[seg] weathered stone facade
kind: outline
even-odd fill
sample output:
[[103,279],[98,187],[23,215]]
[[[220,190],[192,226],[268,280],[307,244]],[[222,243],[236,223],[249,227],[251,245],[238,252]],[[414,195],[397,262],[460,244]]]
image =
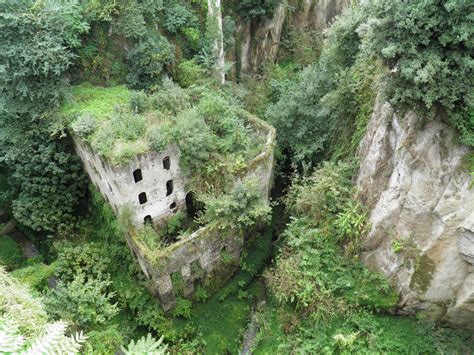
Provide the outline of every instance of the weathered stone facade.
[[[157,253],[150,251],[132,231],[126,240],[136,256],[145,275],[154,282],[152,290],[159,298],[165,311],[174,307],[178,292],[177,287],[172,280],[177,277],[182,280],[182,292],[185,297],[191,296],[197,283],[204,285],[208,290],[216,290],[228,281],[238,267],[241,253],[244,242],[244,237],[240,231],[224,231],[204,226],[193,233]],[[263,199],[268,199],[272,184],[274,157],[274,149],[276,133],[274,128],[258,118],[249,115],[247,119],[252,128],[267,139],[262,150],[249,164],[245,173],[236,180],[248,177],[257,178],[260,182]]]
[[456,143],[457,132],[440,119],[425,120],[411,112],[401,117],[395,114],[389,104],[378,99],[365,136],[358,147],[361,163],[357,184],[362,201],[371,208],[370,220],[371,229],[365,242],[363,258],[367,265],[386,274],[397,288],[401,296],[398,307],[401,313],[420,313],[432,318],[444,321],[456,326],[474,329],[474,189],[469,187],[472,179],[469,175],[464,160],[469,148]]
[[[244,239],[241,231],[224,231],[207,227],[202,227],[190,235],[181,239],[162,250],[150,250],[139,237],[136,229],[130,231],[127,237],[127,243],[138,261],[146,277],[153,281],[152,292],[158,296],[165,311],[175,306],[177,296],[191,297],[198,282],[211,291],[218,289],[230,278],[238,267]],[[179,150],[174,147],[169,147],[160,153],[152,151],[134,158],[124,166],[113,166],[93,152],[86,143],[75,137],[75,147],[91,180],[117,213],[123,206],[131,206],[134,212],[134,224],[139,229],[150,216],[154,222],[183,208],[186,208],[186,177],[182,175],[179,166]],[[259,180],[263,199],[268,199],[272,183],[274,158],[275,129],[263,121],[249,114],[246,118],[253,130],[266,139],[261,152],[249,162],[246,171],[240,176],[235,176],[236,180],[253,177]],[[142,193],[146,193],[146,201],[139,199]],[[169,191],[169,181],[173,182],[172,191]]]
[[138,227],[143,224],[146,218],[156,222],[160,219],[171,214],[184,207],[186,194],[185,185],[186,179],[181,172],[179,166],[179,150],[175,147],[169,147],[162,152],[151,151],[147,153],[133,158],[125,166],[115,166],[93,152],[89,145],[78,138],[74,136],[74,143],[76,151],[83,163],[85,169],[91,180],[114,210],[116,212],[126,205],[133,207],[135,223]]
[[[220,230],[205,227],[198,230],[188,237],[173,244],[156,255],[150,256],[143,252],[144,246],[140,244],[140,240],[131,234],[128,239],[128,243],[138,260],[143,271],[147,277],[153,280],[152,292],[159,298],[165,311],[174,307],[177,294],[181,291],[183,297],[189,297],[194,293],[197,282],[208,287],[212,282],[218,288],[231,277],[238,266],[243,244],[243,236],[237,232],[223,234]],[[176,277],[182,280],[182,290],[176,290],[181,286],[172,283]]]

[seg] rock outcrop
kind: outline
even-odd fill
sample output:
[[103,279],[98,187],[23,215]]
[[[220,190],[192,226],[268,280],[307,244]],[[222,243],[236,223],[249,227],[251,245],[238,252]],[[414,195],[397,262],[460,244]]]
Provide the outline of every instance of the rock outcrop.
[[[344,8],[350,3],[350,0],[309,0],[299,1],[300,0],[278,5],[271,18],[248,20],[238,26],[237,32],[237,36],[240,40],[236,43],[239,48],[231,51],[233,56],[238,51],[240,58],[240,72],[244,73],[254,73],[258,68],[262,64],[269,61],[274,61],[278,53],[283,28],[285,23],[287,23],[296,28],[305,29],[310,29],[322,31],[328,26],[335,16],[341,13]],[[231,57],[227,58],[232,61],[236,58]]]
[[401,117],[394,113],[389,104],[378,100],[364,138],[361,142],[358,151],[361,161],[357,184],[360,198],[371,210],[370,217],[371,229],[365,241],[363,259],[367,266],[382,272],[391,280],[400,293],[399,308],[400,313],[417,314],[446,322],[454,326],[474,329],[474,188],[470,189],[471,178],[463,161],[470,148],[457,144],[455,130],[440,120],[423,120],[412,112]]

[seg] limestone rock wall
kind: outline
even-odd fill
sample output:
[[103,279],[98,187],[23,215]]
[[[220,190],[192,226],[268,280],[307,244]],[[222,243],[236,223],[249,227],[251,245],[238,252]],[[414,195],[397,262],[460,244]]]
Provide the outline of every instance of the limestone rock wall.
[[439,119],[425,122],[412,112],[400,117],[393,113],[390,105],[378,99],[365,136],[360,144],[358,153],[361,161],[357,183],[360,199],[371,208],[370,218],[371,228],[364,245],[363,261],[371,268],[382,271],[394,283],[401,295],[398,307],[401,313],[420,313],[432,318],[448,322],[452,325],[474,329],[474,189],[469,188],[471,180],[463,160],[469,149],[456,143],[457,132]]
[[[274,61],[278,53],[281,38],[285,22],[297,28],[302,28],[314,29],[322,31],[328,26],[335,16],[341,13],[344,8],[350,4],[351,0],[292,0],[287,3],[284,1],[276,8],[272,17],[263,19],[253,20],[249,20],[239,25],[237,29],[237,37],[240,39],[237,42],[238,49],[231,51],[239,53],[240,65],[240,71],[245,74],[254,73],[260,65],[268,61]],[[236,58],[228,57],[231,61]]]

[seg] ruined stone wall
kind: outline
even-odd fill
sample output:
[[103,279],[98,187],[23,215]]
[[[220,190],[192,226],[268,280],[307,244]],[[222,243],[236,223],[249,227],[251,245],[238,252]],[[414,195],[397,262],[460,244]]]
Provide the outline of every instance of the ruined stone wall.
[[[184,207],[186,194],[185,187],[185,179],[180,172],[178,148],[174,147],[169,147],[162,152],[151,151],[147,153],[133,158],[123,166],[115,166],[92,151],[88,144],[74,136],[75,148],[83,163],[85,169],[93,183],[116,212],[127,205],[133,208],[136,225],[142,225],[146,216],[150,216],[154,222]],[[140,168],[141,180],[136,182],[133,174]],[[146,202],[140,204],[139,195],[144,193],[146,197]],[[172,181],[172,193],[167,185],[168,181]],[[164,167],[164,158],[169,162],[169,166]]]
[[391,106],[378,98],[373,114],[359,148],[361,163],[357,183],[361,200],[371,208],[369,221],[371,229],[365,241],[363,259],[366,265],[385,274],[397,288],[401,296],[398,306],[401,313],[420,313],[431,318],[448,322],[452,325],[474,329],[474,189],[469,187],[472,179],[463,160],[470,148],[456,143],[457,132],[439,118],[427,121],[411,112],[401,117],[394,113]]
[[[188,237],[173,244],[155,255],[148,255],[143,253],[144,247],[139,240],[133,233],[129,236],[128,241],[146,276],[152,279],[154,283],[152,291],[160,300],[164,310],[167,311],[175,306],[176,298],[180,296],[189,297],[194,293],[197,284],[201,284],[204,288],[214,290],[226,283],[233,274],[238,266],[243,243],[243,236],[237,232],[224,232],[220,230],[205,227],[198,230]],[[182,284],[177,286],[176,279],[181,280]]]

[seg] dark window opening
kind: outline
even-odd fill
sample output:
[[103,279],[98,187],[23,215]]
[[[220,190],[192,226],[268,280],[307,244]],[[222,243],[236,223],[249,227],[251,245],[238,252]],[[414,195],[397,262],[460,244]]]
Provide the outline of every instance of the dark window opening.
[[194,193],[189,191],[186,195],[185,199],[186,205],[186,212],[188,217],[192,219],[196,217],[199,212],[204,210],[204,205],[198,201],[194,199]]
[[110,191],[111,192],[113,192],[113,190],[110,184],[108,182],[107,184]]
[[140,193],[138,197],[140,205],[141,204],[145,204],[147,201],[147,197],[145,192],[141,192],[143,193]]
[[168,156],[169,157],[165,157],[163,160],[163,168],[166,170],[170,170],[170,157]]
[[177,207],[177,206],[176,202],[172,202],[174,203],[171,203],[170,208],[170,210],[174,210],[175,211]]
[[142,180],[143,180],[141,169],[137,169],[133,171],[134,182],[137,183]]
[[166,187],[167,191],[166,196],[168,196],[172,194],[173,190],[173,180],[168,180],[166,183]]
[[102,168],[105,170],[106,170],[106,166],[103,160],[99,160],[101,161]]
[[144,217],[144,222],[145,224],[149,224],[151,225],[153,221],[152,222],[152,217],[149,215],[148,215]]

